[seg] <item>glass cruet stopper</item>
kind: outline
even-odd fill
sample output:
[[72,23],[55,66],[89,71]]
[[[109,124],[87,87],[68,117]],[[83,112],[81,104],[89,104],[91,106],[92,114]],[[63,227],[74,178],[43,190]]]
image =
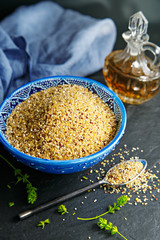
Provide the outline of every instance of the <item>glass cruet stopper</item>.
[[128,43],[128,47],[130,51],[130,55],[135,56],[136,56],[142,52],[145,52],[146,50],[150,51],[153,55],[154,59],[153,58],[152,65],[160,66],[160,48],[156,45],[155,44],[148,41],[149,40],[149,36],[147,33],[148,25],[148,21],[141,11],[139,11],[130,17],[129,22],[129,26],[128,24],[129,31],[123,33],[122,36],[127,43]]

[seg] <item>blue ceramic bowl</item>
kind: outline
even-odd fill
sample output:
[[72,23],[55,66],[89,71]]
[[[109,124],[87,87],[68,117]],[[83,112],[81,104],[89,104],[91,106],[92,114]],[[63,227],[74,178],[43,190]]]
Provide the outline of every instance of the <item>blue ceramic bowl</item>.
[[[63,174],[77,172],[89,168],[104,159],[115,147],[117,145],[125,130],[126,124],[126,112],[123,104],[116,94],[102,84],[93,80],[81,77],[65,76],[56,76],[44,78],[30,82],[14,91],[10,96],[6,98],[0,107],[0,140],[6,149],[19,161],[37,170],[49,173],[58,174]],[[61,85],[64,84],[75,84],[83,86],[87,88],[98,95],[103,101],[107,103],[114,113],[117,121],[117,129],[116,134],[113,140],[105,147],[99,151],[91,155],[77,159],[60,161],[61,160],[51,160],[36,158],[25,154],[19,151],[9,144],[7,140],[5,132],[6,126],[6,120],[9,116],[12,111],[16,106],[18,104],[25,100],[32,94],[37,92],[48,88],[54,86]]]

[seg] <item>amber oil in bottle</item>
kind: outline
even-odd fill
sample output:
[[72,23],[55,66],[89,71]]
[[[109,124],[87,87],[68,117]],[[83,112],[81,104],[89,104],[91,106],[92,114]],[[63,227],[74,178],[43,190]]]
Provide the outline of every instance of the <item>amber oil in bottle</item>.
[[[114,51],[107,56],[105,60],[103,71],[104,78],[106,82],[108,87],[116,93],[121,99],[124,102],[132,104],[140,104],[145,102],[152,98],[159,92],[160,88],[160,69],[159,65],[160,61],[160,48],[152,43],[148,42],[149,36],[146,34],[148,23],[142,12],[139,12],[130,17],[129,26],[130,31],[123,33],[123,37],[127,43],[125,50],[120,50]],[[151,51],[154,57],[154,60],[146,56],[145,52],[146,50]]]

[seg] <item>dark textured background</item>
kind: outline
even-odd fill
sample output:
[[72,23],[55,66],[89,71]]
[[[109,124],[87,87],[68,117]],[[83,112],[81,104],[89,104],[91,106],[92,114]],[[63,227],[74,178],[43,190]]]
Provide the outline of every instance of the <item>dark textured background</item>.
[[[90,235],[92,240],[115,239],[119,240],[123,239],[117,235],[112,236],[108,233],[99,229],[96,224],[98,220],[83,222],[76,220],[77,216],[83,217],[96,216],[106,211],[109,204],[113,204],[116,199],[119,195],[114,194],[110,195],[105,193],[102,189],[98,188],[94,191],[82,195],[64,203],[70,213],[64,216],[57,214],[57,206],[40,213],[20,222],[17,218],[17,214],[29,208],[26,199],[26,192],[23,184],[19,184],[14,187],[15,177],[11,168],[2,160],[0,160],[0,240],[28,240],[32,239],[37,240],[62,240],[86,240]],[[129,151],[134,147],[138,147],[144,151],[140,151],[131,152],[130,157],[136,155],[142,158],[146,158],[148,162],[148,166],[152,169],[154,164],[160,162],[160,92],[157,96],[148,102],[138,106],[125,104],[128,118],[126,130],[124,135],[114,152],[109,155],[107,159],[111,159],[113,153],[118,153],[123,146],[127,143]],[[144,14],[149,21],[149,27],[148,32],[150,36],[150,40],[160,46],[160,13],[159,15],[160,4],[159,0],[146,1],[130,0],[115,0],[111,1],[107,0],[80,0],[76,1],[72,0],[61,0],[56,1],[66,8],[71,8],[94,17],[99,18],[111,17],[116,22],[118,33],[115,49],[124,48],[125,44],[121,37],[122,32],[127,30],[129,16],[142,9]],[[115,214],[105,216],[107,219],[117,225],[120,232],[129,240],[160,240],[160,196],[157,192],[158,201],[148,201],[148,205],[144,206],[140,204],[136,206],[127,205]],[[38,188],[38,198],[35,206],[47,201],[85,186],[90,183],[88,180],[81,182],[81,178],[87,174],[89,170],[78,173],[66,175],[52,175],[38,172],[19,163],[8,154],[0,144],[0,153],[9,159],[13,163],[15,167],[22,169],[23,173],[29,173],[31,182]],[[0,17],[1,19],[12,12],[19,5],[36,3],[38,1],[12,0],[7,0],[0,3]],[[102,73],[102,70],[88,77],[105,84]],[[43,229],[36,227],[37,223],[47,218],[52,222]],[[88,178],[95,181],[97,175],[94,171]],[[11,208],[7,207],[9,201],[15,201],[15,206]],[[99,169],[101,166],[99,162],[93,169]],[[7,187],[7,184],[14,186],[10,191]],[[72,216],[75,207],[77,208],[76,215]],[[97,198],[96,204],[92,201]],[[133,199],[137,196],[133,193]],[[115,159],[118,163],[119,158]],[[150,199],[149,192],[147,197]],[[160,177],[160,173],[156,174]],[[87,195],[87,199],[83,198]],[[126,216],[127,220],[123,220]],[[65,221],[61,220],[65,217]]]

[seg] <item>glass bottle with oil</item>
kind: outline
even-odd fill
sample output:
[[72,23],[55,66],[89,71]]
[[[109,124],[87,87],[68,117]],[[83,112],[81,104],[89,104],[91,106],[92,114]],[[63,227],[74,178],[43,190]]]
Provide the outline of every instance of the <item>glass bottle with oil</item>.
[[[123,101],[130,104],[140,104],[145,102],[149,100],[153,97],[159,92],[160,88],[160,48],[156,45],[150,42],[148,42],[149,38],[148,33],[147,35],[148,22],[141,11],[130,17],[129,22],[129,30],[121,35],[127,43],[125,50],[118,50],[111,53],[106,57],[103,70],[103,74],[108,87],[116,93],[120,98]],[[147,52],[151,52],[153,57],[147,56]]]

